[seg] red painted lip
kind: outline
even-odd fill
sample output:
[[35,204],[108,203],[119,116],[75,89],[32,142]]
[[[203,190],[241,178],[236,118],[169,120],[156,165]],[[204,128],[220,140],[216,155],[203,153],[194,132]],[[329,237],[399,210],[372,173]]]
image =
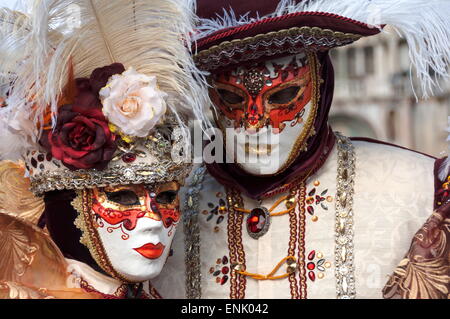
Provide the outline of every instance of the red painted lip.
[[159,258],[162,254],[165,248],[164,244],[159,243],[155,245],[151,243],[148,243],[138,248],[133,248],[144,257],[150,259],[155,259]]

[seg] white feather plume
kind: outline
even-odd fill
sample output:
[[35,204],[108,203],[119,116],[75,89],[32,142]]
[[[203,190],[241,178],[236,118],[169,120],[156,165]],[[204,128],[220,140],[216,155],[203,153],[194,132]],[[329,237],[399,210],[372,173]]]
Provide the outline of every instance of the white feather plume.
[[[30,15],[27,33],[8,46],[18,48],[23,52],[24,60],[15,65],[17,75],[8,103],[12,107],[0,115],[0,121],[8,122],[19,114],[29,114],[34,125],[40,123],[46,109],[50,104],[52,112],[56,114],[58,100],[67,82],[71,60],[73,64],[75,77],[88,77],[94,69],[117,62],[124,64],[125,68],[132,67],[141,73],[157,76],[159,88],[168,94],[167,105],[179,120],[180,125],[184,125],[179,116],[194,114],[198,118],[209,124],[202,108],[210,102],[207,93],[205,75],[194,66],[189,49],[196,19],[194,12],[195,0],[135,0],[129,1],[113,0],[35,0]],[[29,143],[22,144],[22,152],[31,147],[39,137],[39,130],[32,130],[30,135],[24,134]],[[7,146],[0,145],[0,153],[4,159],[9,157]],[[0,52],[6,45],[0,44]],[[30,123],[23,123],[27,128]],[[18,132],[9,125],[13,132]],[[19,126],[21,121],[15,121]]]
[[393,27],[407,42],[409,46],[409,56],[414,67],[421,86],[422,96],[426,98],[433,93],[433,87],[439,87],[439,78],[447,78],[450,61],[450,0],[444,0],[340,0],[311,0],[303,1],[281,0],[273,13],[261,17],[251,18],[247,14],[237,17],[232,9],[224,11],[222,16],[212,19],[202,19],[198,38],[202,38],[220,29],[237,26],[261,20],[266,18],[275,17],[298,12],[325,12],[339,15],[377,27],[387,24]]
[[26,44],[24,40],[28,31],[29,33],[29,17],[21,12],[11,10],[7,8],[0,8],[0,44],[1,42],[0,51],[0,96],[5,96],[9,85],[15,78],[15,72],[18,63],[25,58],[23,54],[23,48]]
[[[26,58],[25,48],[27,45],[28,36],[30,31],[30,19],[26,14],[6,8],[0,8],[0,97],[5,98],[9,92],[13,84],[17,78],[17,70]],[[12,160],[16,160],[20,159],[23,149],[23,145],[29,144],[28,135],[23,133],[26,126],[24,122],[23,128],[15,129],[12,124],[14,120],[15,114],[13,108],[7,107],[0,108],[0,124],[1,152],[0,157],[3,159],[8,158]],[[14,105],[16,102],[11,98],[7,105]]]

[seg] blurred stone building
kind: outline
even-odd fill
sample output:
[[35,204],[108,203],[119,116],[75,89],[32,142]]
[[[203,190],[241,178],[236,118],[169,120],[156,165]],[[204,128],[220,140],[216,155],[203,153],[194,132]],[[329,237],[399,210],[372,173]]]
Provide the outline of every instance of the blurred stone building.
[[440,157],[446,154],[447,146],[446,140],[447,136],[448,117],[450,108],[450,81],[442,81],[442,90],[435,90],[436,96],[416,102],[410,78],[410,64],[408,46],[393,30],[388,30],[384,33],[375,37],[364,38],[349,46],[335,49],[331,53],[336,75],[334,100],[330,115],[330,121],[334,130],[340,131],[349,136],[365,136],[393,143]]

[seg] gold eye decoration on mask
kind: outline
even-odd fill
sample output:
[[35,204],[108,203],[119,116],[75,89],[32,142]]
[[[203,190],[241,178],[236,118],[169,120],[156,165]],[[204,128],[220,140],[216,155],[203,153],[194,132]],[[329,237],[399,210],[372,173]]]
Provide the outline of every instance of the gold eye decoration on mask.
[[225,83],[213,82],[214,89],[210,89],[210,93],[217,96],[221,103],[219,103],[218,107],[222,106],[219,104],[222,104],[231,109],[244,108],[248,101],[247,95],[244,91],[239,88],[232,85],[224,84]]
[[140,205],[139,197],[138,197],[134,191],[130,190],[121,190],[119,191],[113,192],[109,192],[105,191],[106,196],[108,200],[122,205],[127,206]]
[[165,190],[167,191],[163,191],[156,195],[155,199],[158,204],[172,204],[176,199],[178,194],[178,190]]
[[95,188],[93,192],[95,197],[104,208],[109,208],[120,211],[123,211],[131,209],[138,208],[145,209],[145,199],[146,195],[145,188],[139,185],[120,185],[118,186],[109,186],[102,188],[96,189]]
[[181,186],[176,182],[169,182],[158,186],[156,188],[154,187],[146,186],[147,189],[154,189],[150,190],[150,196],[158,207],[163,208],[175,209],[179,205],[179,201],[178,192]]
[[284,83],[276,87],[265,92],[263,99],[265,102],[265,107],[266,111],[281,109],[290,108],[294,107],[299,104],[301,105],[304,98],[305,93],[310,82],[310,74],[309,72],[300,77],[295,78],[292,80]]

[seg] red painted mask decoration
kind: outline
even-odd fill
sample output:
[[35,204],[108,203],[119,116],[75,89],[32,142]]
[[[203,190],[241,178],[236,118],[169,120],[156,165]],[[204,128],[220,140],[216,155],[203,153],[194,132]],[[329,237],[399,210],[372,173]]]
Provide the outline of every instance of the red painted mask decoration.
[[128,230],[132,230],[136,227],[137,219],[145,217],[157,220],[162,220],[164,227],[169,228],[173,223],[177,223],[180,219],[179,202],[177,194],[179,186],[176,182],[172,182],[156,186],[154,189],[141,185],[122,185],[114,187],[106,187],[93,190],[93,202],[92,209],[97,216],[97,220],[101,219],[112,225],[123,223],[124,228]]
[[215,107],[217,116],[216,120],[226,139],[225,145],[227,156],[233,156],[236,164],[240,165],[243,170],[255,175],[270,175],[277,174],[285,170],[301,152],[307,149],[307,139],[314,134],[314,123],[317,112],[318,101],[319,73],[316,54],[303,52],[297,55],[279,58],[244,67],[240,66],[233,70],[211,75],[211,84],[210,95]]
[[311,71],[305,54],[290,57],[281,61],[268,61],[246,68],[240,67],[235,70],[218,74],[213,77],[213,87],[210,91],[211,98],[218,109],[226,118],[234,122],[234,127],[253,128],[259,129],[268,126],[280,132],[285,128],[287,122],[302,121],[305,107],[311,99],[312,91]]
[[81,190],[73,203],[79,214],[74,224],[83,232],[80,240],[89,250],[92,256],[101,268],[115,278],[124,282],[140,282],[148,280],[158,275],[165,263],[170,253],[170,249],[176,229],[181,217],[179,207],[179,200],[178,195],[179,185],[176,181],[152,186],[143,184],[137,185],[123,185]]

